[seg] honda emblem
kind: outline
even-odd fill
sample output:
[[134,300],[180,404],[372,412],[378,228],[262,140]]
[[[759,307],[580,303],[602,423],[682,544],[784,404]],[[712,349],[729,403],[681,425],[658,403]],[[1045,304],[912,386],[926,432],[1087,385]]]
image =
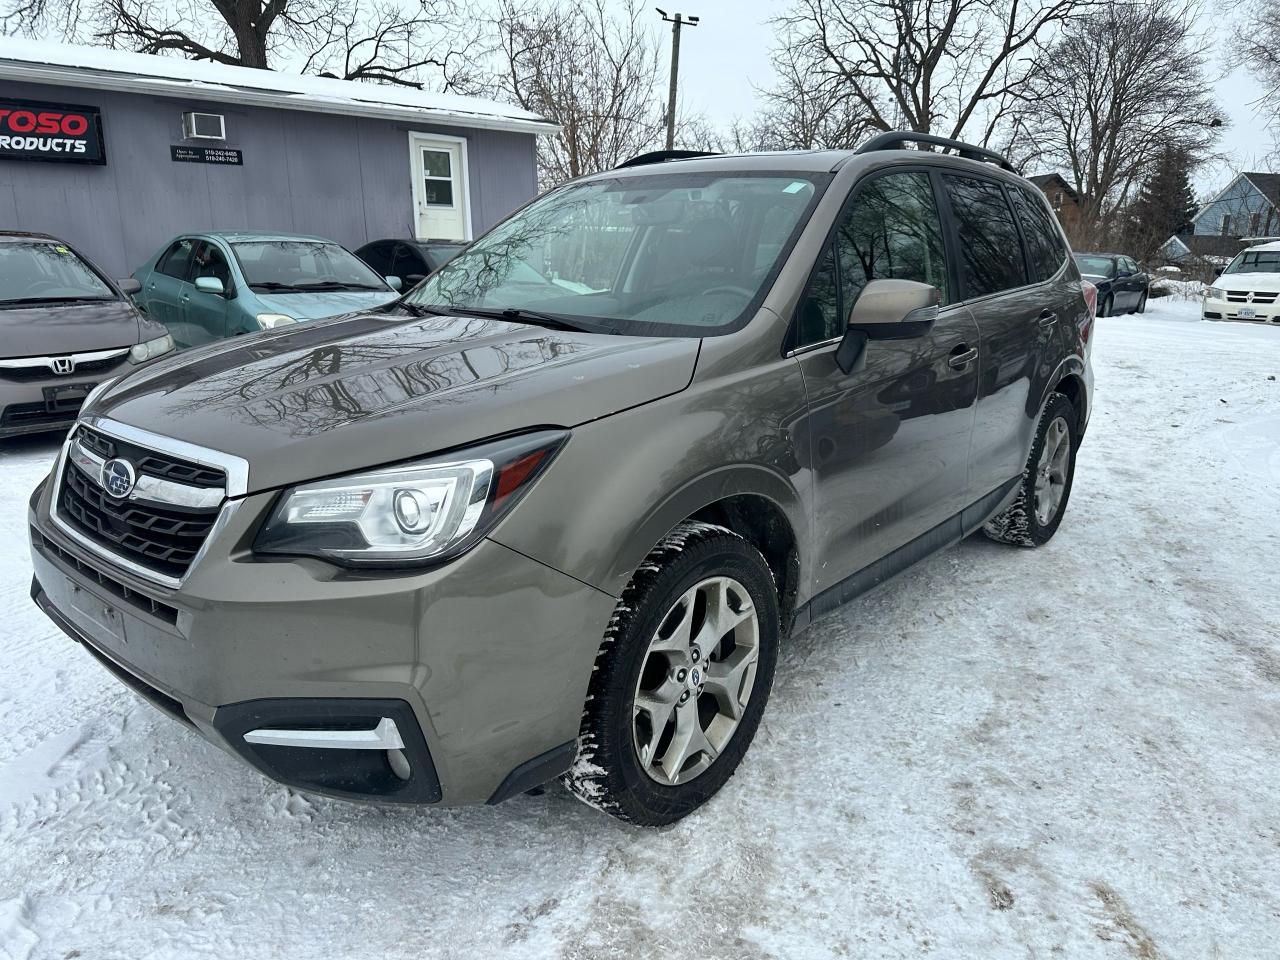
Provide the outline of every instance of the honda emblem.
[[69,375],[75,370],[75,360],[71,357],[66,357],[55,357],[50,359],[50,366],[55,374],[64,375]]

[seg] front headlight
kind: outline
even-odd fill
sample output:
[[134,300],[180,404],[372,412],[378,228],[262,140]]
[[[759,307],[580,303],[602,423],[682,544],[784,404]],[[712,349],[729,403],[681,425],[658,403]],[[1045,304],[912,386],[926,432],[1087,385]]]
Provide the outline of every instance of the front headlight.
[[166,334],[160,337],[134,345],[130,351],[129,358],[132,363],[138,364],[163,355],[173,350],[175,345],[172,335]]
[[271,329],[283,325],[297,322],[296,319],[288,315],[268,313],[255,315],[261,329]]
[[1204,293],[1205,299],[1226,300],[1226,294],[1224,289],[1213,286],[1210,286],[1205,289]]
[[567,431],[545,430],[479,446],[451,455],[300,485],[284,491],[256,539],[254,551],[264,554],[317,556],[339,564],[356,566],[421,565],[455,557],[476,543],[518,500],[553,459],[568,437]]

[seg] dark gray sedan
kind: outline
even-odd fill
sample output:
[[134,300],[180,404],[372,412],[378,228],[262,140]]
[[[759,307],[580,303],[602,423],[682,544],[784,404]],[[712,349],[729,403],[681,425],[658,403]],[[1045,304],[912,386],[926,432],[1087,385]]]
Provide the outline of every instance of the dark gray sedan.
[[99,383],[173,350],[173,342],[163,326],[141,315],[128,296],[139,289],[136,280],[113,281],[69,245],[49,235],[0,232],[0,438],[69,427],[90,391]]

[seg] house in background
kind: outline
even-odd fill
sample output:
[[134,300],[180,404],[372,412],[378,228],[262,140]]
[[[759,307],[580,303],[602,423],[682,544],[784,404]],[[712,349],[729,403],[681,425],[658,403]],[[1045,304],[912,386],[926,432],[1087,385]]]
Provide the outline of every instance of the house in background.
[[1181,263],[1192,261],[1227,261],[1249,243],[1280,236],[1280,174],[1253,172],[1244,172],[1237,175],[1227,186],[1201,207],[1193,219],[1191,233],[1170,237],[1158,250],[1170,262]]
[[1060,174],[1052,173],[1032,176],[1027,178],[1045,194],[1069,238],[1074,237],[1080,220],[1080,198],[1078,193]]
[[558,126],[517,107],[483,99],[98,48],[75,47],[0,36],[0,228],[48,232],[71,242],[116,276],[126,276],[162,244],[179,233],[230,230],[315,234],[354,248],[383,236],[470,240],[537,194],[536,137],[557,132]]

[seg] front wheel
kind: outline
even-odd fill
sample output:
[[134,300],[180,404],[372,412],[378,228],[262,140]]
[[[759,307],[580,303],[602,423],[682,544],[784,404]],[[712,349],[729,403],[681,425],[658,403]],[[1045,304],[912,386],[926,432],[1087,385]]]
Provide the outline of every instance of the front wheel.
[[1138,314],[1144,314],[1146,309],[1149,294],[1144,291],[1136,307],[1134,312]]
[[1108,317],[1112,314],[1113,300],[1110,294],[1101,301],[1096,314],[1099,317]]
[[1022,476],[1017,497],[1011,506],[984,525],[983,532],[992,540],[1028,547],[1040,546],[1052,538],[1061,522],[1072,488],[1077,444],[1077,413],[1069,398],[1059,392],[1051,396],[1041,416],[1026,467]]
[[598,655],[580,730],[578,759],[563,781],[582,800],[623,820],[649,826],[667,825],[690,813],[713,796],[733,774],[751,742],[768,699],[775,666],[780,628],[777,594],[768,564],[756,549],[728,529],[689,521],[678,526],[652,550],[622,594]]

